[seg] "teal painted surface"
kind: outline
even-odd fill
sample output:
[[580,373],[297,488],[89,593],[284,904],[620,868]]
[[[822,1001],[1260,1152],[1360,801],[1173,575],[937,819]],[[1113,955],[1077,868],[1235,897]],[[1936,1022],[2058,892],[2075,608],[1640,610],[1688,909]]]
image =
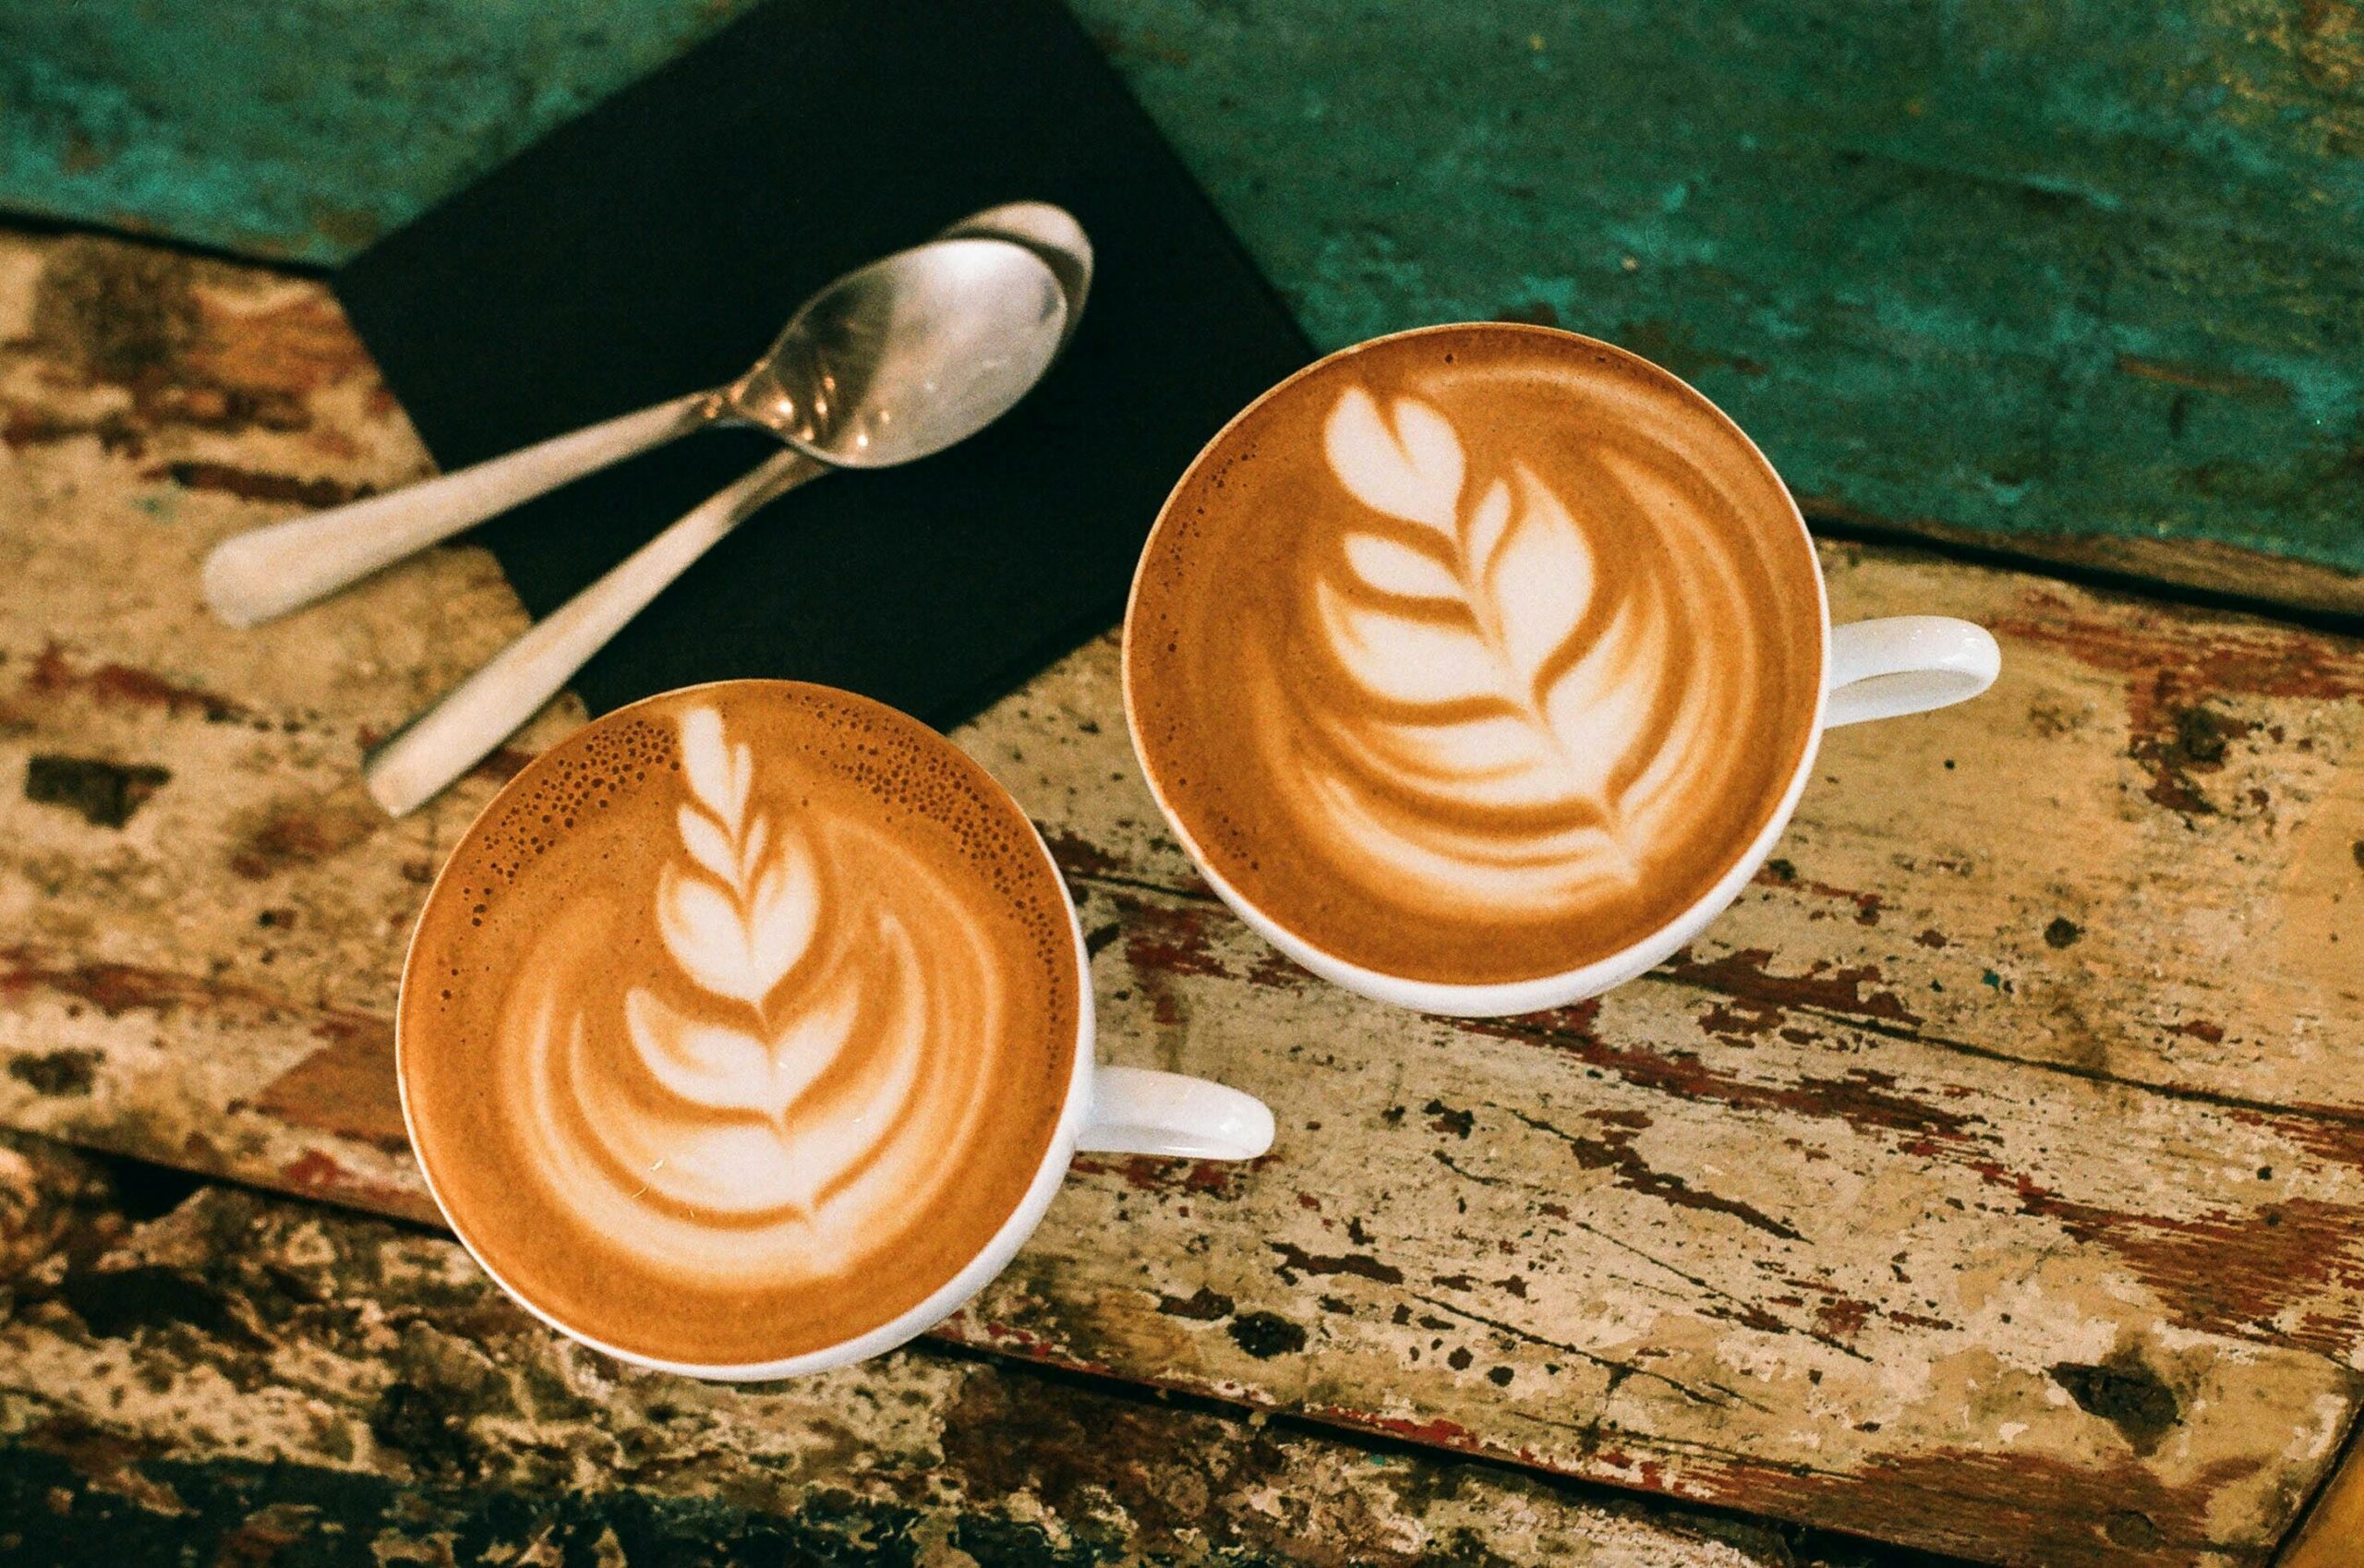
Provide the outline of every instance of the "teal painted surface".
[[[2209,540],[2364,572],[2364,10],[2346,0],[1731,0],[1387,6],[1344,0],[1074,0],[1079,13],[1323,346],[1437,319],[1518,314],[1598,333],[1660,359],[1729,407],[1822,514],[2027,537]],[[0,18],[0,200],[103,222],[137,217],[213,244],[325,259],[411,211],[708,24],[714,10],[681,0],[608,0],[593,42],[574,8],[505,0],[287,0],[247,17],[211,6],[201,30],[132,0],[86,0]]]
[[753,0],[0,0],[0,204],[45,216],[154,232],[246,253],[315,263],[339,259],[721,25]]
[[2364,14],[2334,0],[2153,0],[2139,5],[2027,0],[1743,0],[1428,6],[1079,0],[1095,30],[1324,346],[1431,320],[1525,312],[1625,344],[1690,377],[1755,434],[1813,510],[2004,533],[2205,538],[2364,570]]

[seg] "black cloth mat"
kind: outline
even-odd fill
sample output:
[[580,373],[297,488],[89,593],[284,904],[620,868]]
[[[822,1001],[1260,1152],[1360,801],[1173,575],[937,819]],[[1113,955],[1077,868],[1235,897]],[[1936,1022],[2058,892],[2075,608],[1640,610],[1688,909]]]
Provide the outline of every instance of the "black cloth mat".
[[[1043,383],[1007,419],[948,452],[899,470],[829,476],[776,502],[713,550],[584,669],[574,685],[595,713],[681,684],[741,676],[797,677],[861,691],[945,728],[969,716],[1119,616],[1139,548],[1165,494],[1199,447],[1239,407],[1310,356],[1300,332],[1072,18],[1054,0],[774,0],[550,137],[346,265],[335,291],[436,460],[447,469],[734,376],[763,350],[805,295],[846,269],[925,238],[971,211],[1012,199],[1049,199],[1075,212],[1096,245],[1099,270],[1081,327]],[[480,528],[531,613],[545,615],[684,511],[776,449],[751,431],[707,431],[567,488]]]

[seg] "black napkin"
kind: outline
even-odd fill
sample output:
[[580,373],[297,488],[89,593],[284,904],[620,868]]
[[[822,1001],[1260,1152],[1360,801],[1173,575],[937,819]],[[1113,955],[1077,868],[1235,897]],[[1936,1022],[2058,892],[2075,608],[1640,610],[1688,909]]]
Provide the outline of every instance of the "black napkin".
[[[336,292],[430,451],[447,469],[733,376],[762,351],[804,296],[849,267],[922,241],[970,211],[1009,199],[1049,199],[1076,213],[1096,246],[1099,270],[1082,324],[1059,365],[1012,415],[970,441],[902,470],[829,476],[776,502],[713,550],[585,668],[574,684],[595,713],[675,686],[735,676],[791,676],[854,689],[948,727],[1118,617],[1139,548],[1166,492],[1199,447],[1241,405],[1309,356],[1304,338],[1154,129],[1056,0],[774,0],[354,259],[336,278]],[[545,615],[672,519],[777,449],[749,431],[707,431],[559,491],[480,529],[532,613]]]

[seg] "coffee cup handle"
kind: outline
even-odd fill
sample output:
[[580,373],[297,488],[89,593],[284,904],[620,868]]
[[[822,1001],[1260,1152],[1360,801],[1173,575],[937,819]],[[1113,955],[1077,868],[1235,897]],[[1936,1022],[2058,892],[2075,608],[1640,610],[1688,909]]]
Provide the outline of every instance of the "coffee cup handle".
[[1077,1143],[1078,1152],[1170,1155],[1218,1160],[1247,1160],[1261,1155],[1272,1146],[1275,1122],[1270,1108],[1250,1095],[1208,1080],[1158,1070],[1101,1066],[1093,1075],[1091,1104]]
[[1987,690],[1999,675],[2000,651],[1993,635],[1981,626],[1950,617],[1918,615],[1869,620],[1836,626],[1831,633],[1828,699],[1825,725],[1829,728],[1927,711],[1965,701]]

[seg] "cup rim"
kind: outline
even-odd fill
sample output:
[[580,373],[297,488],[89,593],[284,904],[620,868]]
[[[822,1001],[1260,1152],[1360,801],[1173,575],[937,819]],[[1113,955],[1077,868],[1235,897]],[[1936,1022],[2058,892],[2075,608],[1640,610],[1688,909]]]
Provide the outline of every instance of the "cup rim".
[[[1762,448],[1721,406],[1672,370],[1619,345],[1566,329],[1523,322],[1462,320],[1427,324],[1379,335],[1331,351],[1287,375],[1247,404],[1205,441],[1170,488],[1136,561],[1127,600],[1120,658],[1119,686],[1129,737],[1143,780],[1195,868],[1215,892],[1267,940],[1324,977],[1366,995],[1430,1011],[1466,1016],[1507,1016],[1553,1006],[1607,989],[1658,963],[1734,899],[1786,829],[1817,758],[1828,710],[1832,627],[1827,584],[1814,540],[1791,491]],[[1134,694],[1133,617],[1148,561],[1171,520],[1176,496],[1236,427],[1268,402],[1336,360],[1400,340],[1479,331],[1529,334],[1596,348],[1665,379],[1735,437],[1774,485],[1810,571],[1819,631],[1814,708],[1791,775],[1758,832],[1700,897],[1641,936],[1577,968],[1500,982],[1419,981],[1369,968],[1316,944],[1243,895],[1217,872],[1160,782],[1142,736]]]
[[[542,754],[500,788],[472,817],[428,889],[405,947],[395,1012],[395,1079],[405,1134],[416,1169],[449,1233],[501,1291],[528,1314],[569,1339],[628,1365],[716,1381],[767,1381],[817,1372],[863,1360],[904,1344],[953,1313],[999,1273],[1035,1229],[1067,1176],[1090,1104],[1096,1030],[1090,960],[1071,890],[1039,827],[998,778],[935,728],[862,694],[816,682],[749,676],[698,682],[651,694],[588,720],[584,729],[647,705],[718,688],[754,685],[806,687],[881,708],[923,729],[971,762],[1028,827],[1060,895],[1076,966],[1078,994],[1076,1031],[1065,1098],[1038,1165],[1014,1208],[981,1248],[935,1290],[895,1317],[857,1335],[790,1356],[754,1362],[701,1362],[661,1357],[615,1345],[568,1323],[529,1297],[488,1260],[439,1188],[419,1140],[404,1061],[403,996],[406,995],[426,918],[467,835],[549,753]],[[580,731],[579,728],[553,744],[552,751]]]

